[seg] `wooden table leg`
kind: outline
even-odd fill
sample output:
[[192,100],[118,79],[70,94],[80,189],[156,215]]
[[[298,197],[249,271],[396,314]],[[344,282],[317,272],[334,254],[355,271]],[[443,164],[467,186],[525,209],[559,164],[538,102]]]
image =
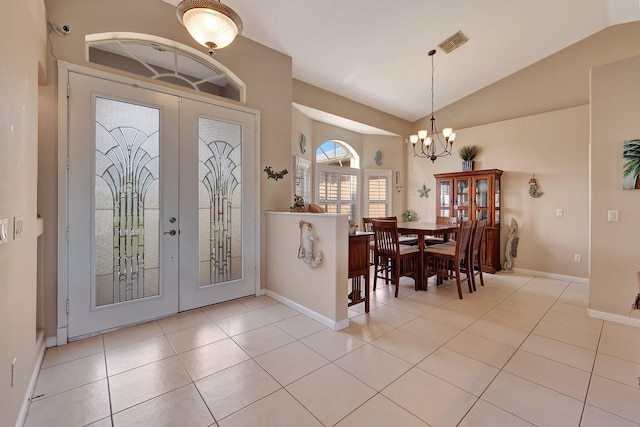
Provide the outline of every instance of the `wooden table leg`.
[[370,300],[370,286],[369,279],[370,281],[369,274],[369,270],[368,268],[364,275],[364,279],[365,287],[364,291],[365,295],[365,312],[369,314]]
[[[425,235],[419,232],[418,236],[419,256],[419,284],[416,284],[416,290],[427,290],[427,283],[425,282],[424,261],[424,257]],[[428,281],[428,276],[426,278]]]

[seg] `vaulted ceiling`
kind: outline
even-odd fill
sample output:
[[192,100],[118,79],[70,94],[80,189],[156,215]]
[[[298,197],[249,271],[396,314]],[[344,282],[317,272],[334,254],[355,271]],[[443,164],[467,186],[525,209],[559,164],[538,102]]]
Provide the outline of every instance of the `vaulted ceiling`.
[[[435,57],[435,111],[442,108],[597,32],[613,25],[640,20],[640,0],[403,0],[395,2],[379,0],[260,0],[225,0],[242,18],[244,26],[243,36],[290,56],[293,64],[293,77],[361,103],[413,122],[431,113],[431,64],[427,51],[437,49]],[[436,46],[459,30],[470,40],[447,55]],[[180,0],[162,0],[175,6]]]

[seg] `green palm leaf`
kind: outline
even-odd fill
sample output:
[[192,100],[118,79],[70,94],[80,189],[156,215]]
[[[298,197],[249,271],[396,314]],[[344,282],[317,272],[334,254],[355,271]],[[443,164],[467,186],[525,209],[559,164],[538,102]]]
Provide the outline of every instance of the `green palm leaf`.
[[638,177],[640,174],[640,139],[635,139],[633,140],[625,141],[623,151],[623,158],[625,161],[623,168],[623,175],[625,178],[630,177]]

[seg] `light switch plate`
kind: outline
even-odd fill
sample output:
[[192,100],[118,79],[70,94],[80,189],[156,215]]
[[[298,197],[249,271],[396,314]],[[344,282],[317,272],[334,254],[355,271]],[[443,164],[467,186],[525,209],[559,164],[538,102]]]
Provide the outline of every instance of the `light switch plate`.
[[618,211],[616,210],[609,210],[608,213],[608,222],[617,222],[618,220]]
[[0,218],[0,245],[6,244],[8,241],[8,237],[9,233],[8,228],[8,218]]
[[21,237],[22,237],[23,231],[23,218],[20,214],[20,216],[15,216],[14,219],[14,225],[13,229],[14,233],[13,239],[15,240]]

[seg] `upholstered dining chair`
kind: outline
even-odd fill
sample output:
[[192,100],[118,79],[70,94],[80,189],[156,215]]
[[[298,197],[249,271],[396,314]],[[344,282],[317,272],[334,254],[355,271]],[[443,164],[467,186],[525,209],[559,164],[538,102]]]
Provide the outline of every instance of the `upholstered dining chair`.
[[[380,262],[389,265],[390,279],[395,286],[395,297],[398,298],[399,288],[399,278],[405,276],[412,277],[416,282],[418,275],[419,256],[421,256],[418,247],[414,246],[400,244],[397,226],[397,221],[373,219],[372,224],[372,228],[375,238],[374,269],[378,271]],[[377,273],[374,277],[373,291],[376,290],[378,276]]]
[[447,243],[425,247],[424,253],[425,259],[426,273],[427,277],[436,274],[438,283],[441,283],[442,278],[448,278],[455,279],[459,298],[463,299],[461,287],[461,275],[465,272],[469,293],[473,292],[470,276],[470,264],[469,247],[475,223],[471,221],[466,221],[461,223],[461,225],[455,245]]

